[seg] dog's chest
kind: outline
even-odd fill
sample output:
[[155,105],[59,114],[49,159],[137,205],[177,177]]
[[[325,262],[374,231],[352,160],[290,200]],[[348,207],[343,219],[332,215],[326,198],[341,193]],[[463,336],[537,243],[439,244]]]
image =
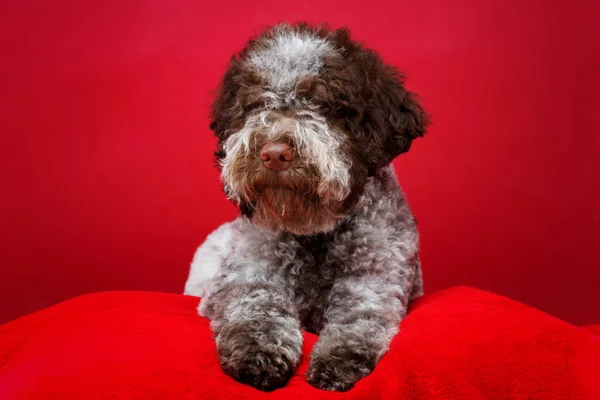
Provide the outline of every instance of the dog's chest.
[[296,238],[298,244],[294,257],[294,261],[287,268],[287,280],[294,297],[294,302],[304,329],[308,331],[318,333],[323,325],[324,310],[327,306],[329,293],[336,277],[340,274],[342,267],[336,257],[332,257],[330,250],[332,243],[332,236],[324,234],[318,234],[308,237]]

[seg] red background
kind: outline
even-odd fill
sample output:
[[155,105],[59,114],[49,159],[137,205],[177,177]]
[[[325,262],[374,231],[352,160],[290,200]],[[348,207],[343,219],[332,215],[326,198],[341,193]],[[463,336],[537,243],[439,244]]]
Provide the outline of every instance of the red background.
[[193,252],[209,231],[235,216],[235,210],[223,197],[211,157],[214,141],[208,129],[207,109],[212,93],[230,55],[264,25],[286,20],[328,21],[335,27],[348,24],[356,38],[379,50],[386,60],[402,68],[409,75],[409,87],[420,93],[434,120],[429,134],[396,162],[401,182],[420,224],[427,292],[458,284],[471,285],[504,294],[575,323],[600,322],[600,252],[600,192],[597,175],[600,170],[599,30],[600,1],[498,1],[460,0],[367,2],[287,1],[100,1],[4,1],[0,7],[0,210],[0,322],[86,292],[119,289],[142,289],[181,292]]

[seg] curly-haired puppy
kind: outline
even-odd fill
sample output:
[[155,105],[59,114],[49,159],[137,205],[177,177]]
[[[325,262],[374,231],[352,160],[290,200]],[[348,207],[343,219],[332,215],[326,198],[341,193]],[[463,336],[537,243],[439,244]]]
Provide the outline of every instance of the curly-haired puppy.
[[185,293],[203,297],[198,312],[211,320],[222,370],[237,380],[267,391],[283,386],[291,376],[301,354],[302,329],[321,335],[313,350],[306,378],[315,388],[345,391],[373,370],[395,336],[410,299],[422,294],[421,270],[418,255],[418,231],[390,162],[410,147],[412,140],[424,134],[427,118],[415,95],[403,88],[404,77],[393,68],[384,64],[377,54],[350,39],[348,31],[302,25],[276,25],[249,42],[243,50],[231,59],[212,110],[212,128],[218,138],[217,156],[226,194],[239,206],[242,216],[211,234],[195,255]]

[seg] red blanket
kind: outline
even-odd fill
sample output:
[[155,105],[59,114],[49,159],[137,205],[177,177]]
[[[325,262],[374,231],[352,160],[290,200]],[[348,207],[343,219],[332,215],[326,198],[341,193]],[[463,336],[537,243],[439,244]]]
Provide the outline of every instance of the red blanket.
[[276,399],[326,399],[330,398],[375,399],[600,399],[600,338],[588,330],[580,329],[541,312],[508,299],[479,290],[460,287],[429,295],[415,302],[388,352],[372,374],[358,383],[354,389],[344,394],[321,391],[310,386],[303,377],[316,336],[305,333],[304,355],[297,372],[286,387],[267,394],[236,382],[222,372],[217,361],[208,321],[196,315],[197,299],[180,295],[142,292],[110,292],[82,296],[12,322],[0,327],[0,400],[23,399],[250,399],[262,397]]

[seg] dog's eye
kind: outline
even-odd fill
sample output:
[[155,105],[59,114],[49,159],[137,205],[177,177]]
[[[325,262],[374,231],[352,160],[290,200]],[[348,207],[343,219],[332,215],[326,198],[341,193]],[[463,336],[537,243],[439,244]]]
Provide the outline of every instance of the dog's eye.
[[353,107],[344,106],[337,108],[336,112],[338,117],[343,118],[347,118],[354,117],[358,115],[358,110]]
[[259,101],[254,101],[243,104],[243,108],[244,112],[249,112],[254,110],[262,106],[264,106],[264,101],[258,100]]
[[312,110],[318,110],[322,108],[323,106],[323,104],[319,102],[313,101],[308,101],[307,103],[307,107]]
[[306,102],[308,109],[315,111],[325,112],[329,112],[329,107],[327,103],[313,100]]

